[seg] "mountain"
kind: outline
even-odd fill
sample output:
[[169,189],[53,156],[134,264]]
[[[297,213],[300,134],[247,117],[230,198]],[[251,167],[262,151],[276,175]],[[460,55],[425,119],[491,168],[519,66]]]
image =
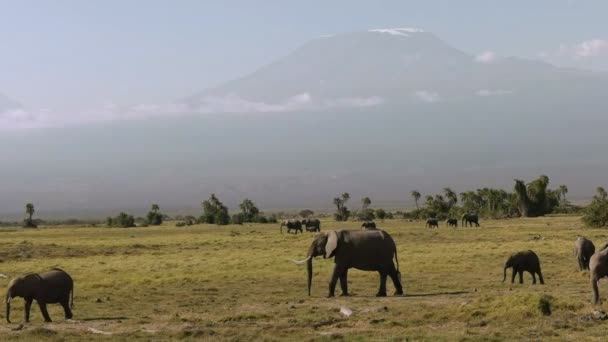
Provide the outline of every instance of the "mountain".
[[13,109],[21,108],[22,106],[18,103],[17,102],[12,100],[6,96],[2,94],[0,94],[0,113],[6,111]]
[[480,58],[452,47],[432,34],[414,29],[382,29],[314,39],[282,58],[250,74],[178,101],[187,115],[159,116],[137,121],[120,121],[92,125],[0,134],[0,153],[7,162],[0,169],[0,221],[3,213],[21,213],[24,203],[34,202],[39,216],[48,216],[53,211],[81,213],[85,210],[101,209],[103,217],[124,210],[142,214],[154,202],[168,211],[188,209],[198,211],[200,202],[214,192],[232,209],[246,196],[264,208],[329,208],[335,195],[349,191],[356,208],[359,197],[370,196],[374,204],[407,205],[411,189],[430,194],[450,185],[457,192],[489,186],[512,189],[513,178],[530,179],[546,173],[551,179],[550,187],[567,184],[570,200],[592,195],[596,186],[605,185],[608,163],[605,156],[608,121],[608,74],[560,68],[544,63],[516,58]]

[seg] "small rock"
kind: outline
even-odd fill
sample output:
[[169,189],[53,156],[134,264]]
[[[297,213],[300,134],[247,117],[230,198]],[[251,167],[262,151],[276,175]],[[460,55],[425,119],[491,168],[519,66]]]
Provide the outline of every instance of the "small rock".
[[592,313],[592,318],[596,319],[597,320],[607,320],[608,318],[608,314],[604,311],[598,310],[594,310]]
[[343,307],[340,309],[340,313],[347,317],[351,316],[353,312],[351,312],[353,311],[347,308]]

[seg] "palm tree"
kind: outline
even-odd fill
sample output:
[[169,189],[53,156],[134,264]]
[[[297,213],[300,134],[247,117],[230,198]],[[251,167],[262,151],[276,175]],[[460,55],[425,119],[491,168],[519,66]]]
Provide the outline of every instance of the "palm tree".
[[152,204],[151,209],[152,212],[154,212],[154,214],[159,213],[157,212],[161,209],[160,208],[158,204]]
[[416,190],[412,190],[414,191],[411,191],[411,197],[414,199],[417,210],[419,209],[419,207],[418,202],[421,197],[421,193]]
[[33,216],[35,212],[34,205],[31,203],[27,203],[26,206],[26,213],[28,216],[28,222],[32,222],[32,216]]
[[567,202],[566,195],[568,192],[568,187],[565,185],[560,185],[559,188],[559,192],[561,195],[562,200],[563,204],[566,204]]
[[517,196],[517,200],[520,211],[522,217],[528,217],[529,213],[530,199],[529,199],[526,186],[523,180],[515,179],[515,183],[514,190]]
[[341,196],[344,203],[348,201],[350,198],[350,197],[349,193],[346,192],[341,195]]
[[368,208],[371,204],[371,199],[369,197],[365,197],[361,199],[362,205],[362,209],[364,210]]
[[451,188],[447,187],[443,189],[445,196],[448,200],[448,203],[451,208],[453,206],[458,202],[457,195]]

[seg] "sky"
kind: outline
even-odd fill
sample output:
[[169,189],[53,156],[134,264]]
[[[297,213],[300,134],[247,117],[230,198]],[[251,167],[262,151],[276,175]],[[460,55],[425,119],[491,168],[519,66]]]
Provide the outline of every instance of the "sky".
[[94,116],[116,106],[167,103],[248,73],[287,54],[307,41],[323,35],[388,27],[418,27],[435,34],[450,44],[483,60],[490,60],[499,56],[515,56],[544,60],[560,66],[608,70],[608,2],[599,0],[579,1],[564,0],[514,1],[364,1],[351,0],[320,1],[186,1],[68,1],[0,0],[0,93],[32,110],[54,113],[65,112],[82,112]]

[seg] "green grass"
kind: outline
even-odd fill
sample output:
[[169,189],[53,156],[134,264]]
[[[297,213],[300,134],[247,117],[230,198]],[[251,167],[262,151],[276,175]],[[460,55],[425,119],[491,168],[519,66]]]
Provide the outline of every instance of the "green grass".
[[[354,270],[349,271],[349,288],[353,297],[327,299],[327,282],[332,265],[331,260],[315,259],[312,297],[306,295],[306,266],[295,266],[289,259],[304,259],[312,234],[280,234],[278,225],[252,225],[220,227],[207,225],[177,228],[172,226],[137,228],[81,228],[71,227],[0,230],[0,272],[11,276],[58,266],[69,272],[75,280],[74,321],[66,322],[59,304],[48,307],[54,323],[44,323],[37,307],[33,306],[32,321],[19,330],[13,330],[23,318],[23,299],[14,299],[12,307],[13,324],[0,324],[1,340],[110,340],[114,341],[157,340],[321,340],[343,339],[349,341],[456,340],[604,340],[607,323],[589,318],[593,310],[588,274],[578,271],[572,250],[577,233],[589,237],[598,245],[608,240],[608,231],[583,228],[578,217],[549,217],[533,219],[484,220],[481,228],[468,228],[428,230],[422,223],[393,220],[380,224],[397,242],[401,272],[407,296],[401,297],[374,298],[378,284],[377,273]],[[523,285],[516,284],[502,283],[502,263],[511,252],[530,248],[539,255],[546,285],[533,285],[527,273]],[[322,230],[357,227],[358,223],[339,223],[327,221],[322,224]],[[600,289],[602,300],[606,300],[608,288],[603,282]],[[340,313],[341,306],[351,309],[353,313],[349,318]],[[550,307],[551,315],[543,315],[540,306]],[[389,294],[394,290],[389,280]],[[5,322],[3,308],[0,319]]]

